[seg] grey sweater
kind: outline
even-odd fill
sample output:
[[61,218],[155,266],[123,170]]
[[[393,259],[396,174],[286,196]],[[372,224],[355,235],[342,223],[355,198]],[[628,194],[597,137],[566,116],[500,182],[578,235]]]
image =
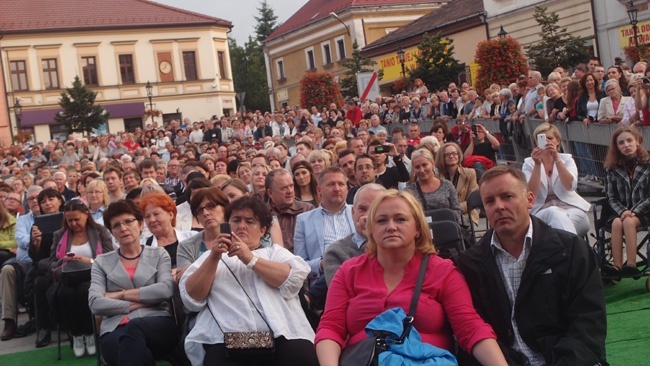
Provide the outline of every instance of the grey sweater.
[[354,234],[351,234],[329,245],[323,256],[323,267],[327,285],[329,286],[336,272],[343,262],[348,259],[361,255],[365,253],[366,246],[365,242],[359,249],[352,239]]

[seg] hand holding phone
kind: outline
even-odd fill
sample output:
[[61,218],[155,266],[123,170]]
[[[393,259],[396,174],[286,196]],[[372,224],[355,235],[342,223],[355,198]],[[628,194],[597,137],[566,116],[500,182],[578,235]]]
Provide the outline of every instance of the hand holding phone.
[[71,252],[67,252],[66,255],[66,257],[74,257],[75,255],[75,253]]
[[220,224],[220,233],[223,234],[231,235],[231,227],[229,222],[224,222]]
[[538,134],[537,137],[537,144],[540,149],[546,149],[546,134]]

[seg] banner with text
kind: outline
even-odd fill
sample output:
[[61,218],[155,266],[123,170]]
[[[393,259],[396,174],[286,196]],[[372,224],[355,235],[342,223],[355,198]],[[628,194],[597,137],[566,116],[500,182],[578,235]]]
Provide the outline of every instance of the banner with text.
[[[398,55],[396,52],[390,55],[381,57],[377,60],[379,69],[383,70],[383,75],[382,82],[391,81],[400,78],[402,70]],[[404,50],[405,52],[404,56],[405,60],[405,64],[404,65],[408,75],[408,70],[413,69],[417,66],[416,60],[416,56],[422,53],[416,46]]]
[[[634,33],[632,25],[626,25],[626,26],[618,28],[619,41],[621,48],[629,47],[634,45]],[[637,25],[637,36],[639,45],[647,43],[650,43],[650,20],[646,21],[640,22]]]

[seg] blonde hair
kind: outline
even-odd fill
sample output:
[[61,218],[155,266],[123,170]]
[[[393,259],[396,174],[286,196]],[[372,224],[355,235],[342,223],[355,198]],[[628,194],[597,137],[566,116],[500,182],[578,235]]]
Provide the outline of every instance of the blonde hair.
[[562,141],[562,137],[560,132],[558,128],[555,125],[547,123],[541,123],[534,131],[533,136],[537,137],[537,135],[542,133],[551,132],[558,141]]
[[[434,167],[435,169],[435,160],[433,154],[426,148],[419,148],[414,151],[411,156],[411,162],[413,163],[417,157],[424,157],[430,161],[432,165],[432,171]],[[411,183],[415,182],[416,178],[415,169],[411,169],[411,177],[409,182]]]
[[103,203],[107,208],[110,203],[110,198],[107,186],[106,185],[102,180],[95,179],[93,180],[87,184],[86,189],[86,195],[87,195],[89,191],[94,189],[96,188],[102,191]]
[[159,186],[159,183],[153,178],[145,178],[140,181],[139,187],[143,188],[148,185],[155,185]]
[[419,231],[419,235],[415,237],[415,249],[422,253],[437,254],[426,219],[424,212],[420,203],[415,197],[406,191],[399,191],[394,189],[390,189],[375,199],[368,212],[368,219],[366,223],[366,230],[368,239],[366,252],[369,256],[373,257],[377,255],[377,244],[372,234],[374,227],[374,219],[378,209],[383,202],[389,199],[402,199],[407,205],[416,224],[416,230]]
[[421,139],[419,144],[416,147],[416,149],[427,149],[431,154],[434,158],[436,156],[440,148],[440,143],[436,137],[434,136],[426,136]]
[[312,164],[315,160],[323,160],[325,163],[325,168],[332,166],[332,156],[322,150],[312,150],[308,156],[307,161]]

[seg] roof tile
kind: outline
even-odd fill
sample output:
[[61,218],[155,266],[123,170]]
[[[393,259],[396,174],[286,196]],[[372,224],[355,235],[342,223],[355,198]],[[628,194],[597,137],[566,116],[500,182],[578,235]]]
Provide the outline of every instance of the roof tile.
[[146,27],[157,27],[163,25],[191,25],[208,24],[232,27],[232,23],[229,21],[145,0],[62,0],[58,1],[46,0],[0,0],[0,33],[4,34],[67,30]]

